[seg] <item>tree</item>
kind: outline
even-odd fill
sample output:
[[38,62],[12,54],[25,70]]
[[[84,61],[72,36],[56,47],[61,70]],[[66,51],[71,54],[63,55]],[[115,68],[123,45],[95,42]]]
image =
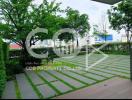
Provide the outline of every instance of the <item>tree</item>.
[[116,6],[111,8],[108,12],[109,16],[109,20],[112,28],[119,31],[122,29],[123,29],[125,30],[127,39],[128,47],[130,55],[130,67],[131,65],[130,69],[131,75],[130,77],[132,81],[132,53],[131,46],[132,30],[132,0],[124,0]]
[[[88,20],[88,15],[86,14],[79,14],[81,13],[77,10],[75,10],[73,9],[68,7],[66,10],[66,19],[65,17],[62,21],[61,19],[62,24],[61,22],[61,28],[70,28],[75,30],[77,34],[78,33],[81,37],[84,37],[85,33],[89,31],[90,30],[90,26],[88,21],[89,19]],[[72,41],[72,44],[74,44],[75,39],[71,33],[64,33],[60,35],[59,38],[60,41],[64,41],[63,40],[67,43],[67,42]],[[77,38],[77,47],[79,47],[79,42]],[[62,51],[61,48],[62,47],[60,47],[60,51]],[[61,43],[63,42],[60,42],[60,46],[61,46]],[[74,49],[74,46],[73,47]]]
[[94,30],[93,34],[95,35],[99,35],[103,36],[103,37],[106,43],[108,34],[107,29],[107,20],[105,15],[102,15],[101,20],[99,25],[93,25],[93,32]]
[[1,16],[0,17],[1,21],[0,28],[1,26],[0,32],[3,38],[11,40],[13,42],[14,42],[22,47],[22,57],[23,59],[27,58],[28,55],[25,44],[26,38],[30,31],[31,33],[32,29],[34,29],[38,27],[46,28],[49,29],[49,33],[51,33],[46,36],[42,34],[37,36],[37,38],[32,38],[31,43],[30,41],[31,46],[35,44],[38,40],[45,38],[50,38],[55,31],[56,27],[58,27],[58,25],[56,26],[57,23],[55,22],[57,21],[61,18],[60,17],[58,18],[56,14],[58,12],[60,12],[59,5],[60,7],[60,3],[56,3],[55,0],[50,3],[45,0],[44,0],[42,4],[38,6],[33,5],[32,2],[34,0],[1,0],[0,3],[0,12]]
[[132,0],[124,0],[116,6],[114,6],[109,10],[108,11],[109,19],[111,26],[111,28],[115,29],[113,30],[117,30],[119,31],[123,29],[125,30],[128,44],[129,44],[129,49],[130,47],[130,43],[132,36],[131,32],[132,34]]
[[[54,0],[51,2],[46,1],[48,0],[43,0],[43,3],[37,6],[32,3],[33,0],[1,0],[0,3],[0,23],[1,21],[0,28],[0,36],[1,34],[3,38],[11,40],[13,42],[14,42],[22,47],[22,57],[23,59],[27,58],[28,55],[25,44],[26,38],[29,33],[30,32],[34,29],[38,28],[36,27],[44,28],[48,29],[48,35],[42,34],[38,34],[34,37],[32,38],[30,42],[30,46],[34,45],[37,41],[47,39],[52,39],[53,36],[59,29],[64,28],[73,28],[82,35],[86,32],[86,29],[89,29],[88,16],[85,14],[80,15],[78,11],[70,9],[69,9],[65,11],[61,10],[60,7],[61,3],[56,3],[56,1]],[[66,12],[67,17],[62,17],[58,15],[57,16],[57,12]]]
[[[50,3],[47,2],[47,0],[44,0],[42,4],[39,6],[32,5],[32,1],[34,0],[23,0],[25,1],[19,0],[1,0],[0,3],[1,4],[0,7],[2,18],[3,19],[5,24],[1,26],[5,26],[4,28],[8,30],[1,31],[3,34],[4,38],[7,38],[13,41],[24,48],[25,48],[25,41],[28,34],[31,30],[37,28],[37,27],[50,28],[49,31],[53,31],[55,26],[53,23],[55,23],[56,15],[55,15],[58,10],[59,12],[59,7],[60,3],[55,3],[55,1],[53,1]],[[53,34],[53,32],[48,32],[51,33]]]
[[101,30],[101,34],[104,38],[106,43],[107,40],[108,32],[107,33],[107,28],[108,22],[107,24],[107,19],[106,15],[102,15],[101,20],[100,26]]
[[[62,42],[63,40],[66,44],[67,43],[72,41],[72,48],[74,52],[74,41],[75,37],[74,39],[73,34],[69,33],[61,33],[63,34],[59,35],[59,37],[58,37],[60,41],[60,52],[62,52]],[[69,51],[70,53],[70,49],[69,47]]]
[[65,20],[64,19],[64,18],[56,14],[58,12],[64,12],[64,11],[60,9],[60,7],[61,3],[56,3],[55,1],[57,0],[53,0],[50,4],[47,0],[44,0],[42,4],[39,6],[38,7],[34,6],[33,9],[35,11],[33,16],[37,16],[38,17],[34,17],[38,27],[40,27],[48,29],[48,35],[44,37],[46,37],[46,39],[52,39],[53,36],[55,32],[57,32],[61,27]]
[[[69,28],[71,28],[75,29],[76,32],[82,37],[84,37],[85,33],[89,31],[90,30],[90,26],[88,21],[89,19],[87,14],[80,14],[78,10],[74,10],[71,8],[67,8],[67,24]],[[79,42],[77,38],[77,48],[79,46]]]

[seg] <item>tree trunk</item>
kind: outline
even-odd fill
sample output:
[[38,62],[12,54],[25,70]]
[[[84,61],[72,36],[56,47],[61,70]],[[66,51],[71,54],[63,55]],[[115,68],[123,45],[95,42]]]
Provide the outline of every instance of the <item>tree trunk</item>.
[[62,41],[60,41],[60,53],[62,53]]
[[79,40],[77,38],[77,49],[79,46]]
[[24,67],[22,68],[26,68],[28,66],[32,67],[35,66],[39,66],[41,63],[41,59],[33,58],[35,57],[30,56],[27,50],[25,43],[25,41],[23,41],[22,50],[20,61],[20,64]]
[[27,58],[28,53],[26,48],[25,41],[23,41],[22,50],[22,52],[20,62],[24,68],[26,67],[26,63],[25,62]]
[[72,39],[72,53],[74,53],[74,39]]

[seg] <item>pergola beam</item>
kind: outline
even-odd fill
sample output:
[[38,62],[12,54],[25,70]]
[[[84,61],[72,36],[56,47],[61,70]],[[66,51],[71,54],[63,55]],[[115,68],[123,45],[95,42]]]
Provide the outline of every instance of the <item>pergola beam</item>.
[[121,1],[123,0],[91,0],[94,1],[100,2],[112,5]]

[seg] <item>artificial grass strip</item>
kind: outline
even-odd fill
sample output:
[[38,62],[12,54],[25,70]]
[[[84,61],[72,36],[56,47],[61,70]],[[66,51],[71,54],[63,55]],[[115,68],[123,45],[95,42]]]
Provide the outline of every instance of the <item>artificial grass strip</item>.
[[18,99],[22,99],[22,98],[19,87],[17,81],[18,80],[14,80],[15,87],[16,95],[17,100]]
[[36,94],[37,94],[40,99],[44,99],[44,97],[43,96],[34,84],[28,75],[25,73],[25,75],[30,84],[34,90]]
[[88,85],[89,85],[89,84],[78,79],[66,74],[59,71],[58,72],[64,75],[77,81],[83,84]]
[[65,84],[73,89],[77,89],[75,87],[61,79],[52,74],[48,72],[46,72],[55,78],[59,80]]
[[[104,79],[103,80],[97,80],[98,79],[92,78],[92,77],[89,77],[83,74],[80,74],[76,72],[73,72],[73,73],[75,73],[86,78],[85,78],[92,79],[92,80],[95,80],[96,82],[101,82],[107,79],[104,77]],[[100,76],[99,74],[98,76]],[[72,71],[71,71],[72,72]]]
[[91,70],[99,71],[105,73],[111,74],[112,75],[117,76],[128,79],[131,77],[127,77],[122,75],[113,74],[109,72],[102,71],[97,69],[93,69]]
[[38,72],[35,73],[47,84],[54,90],[58,93],[56,94],[61,94],[61,92],[49,82],[39,74],[38,73]]

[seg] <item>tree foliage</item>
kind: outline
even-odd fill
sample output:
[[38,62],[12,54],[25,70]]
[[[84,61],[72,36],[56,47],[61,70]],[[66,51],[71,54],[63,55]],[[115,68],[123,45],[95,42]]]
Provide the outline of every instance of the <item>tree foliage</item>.
[[50,2],[52,3],[47,2],[47,0],[44,0],[42,4],[38,6],[32,4],[32,1],[34,0],[1,0],[0,2],[1,18],[4,22],[4,25],[3,22],[0,26],[2,30],[1,31],[2,34],[4,38],[9,39],[13,41],[23,47],[25,45],[25,41],[26,37],[31,30],[36,28],[39,27],[48,28],[50,33],[52,34],[54,32],[56,24],[55,26],[55,24],[57,20],[59,20],[57,16],[55,14],[59,11],[59,7],[60,3],[55,3],[55,1]]
[[124,29],[126,31],[127,41],[130,42],[132,35],[131,37],[132,29],[132,0],[124,0],[116,6],[114,6],[108,11],[109,19],[111,26],[114,30],[116,30],[121,31],[119,30]]
[[[72,28],[76,30],[81,36],[84,36],[84,32],[85,34],[90,28],[90,26],[88,20],[88,15],[84,14],[80,14],[79,11],[68,8],[64,10],[63,11],[60,7],[61,3],[57,3],[56,0],[54,0],[50,2],[47,1],[49,0],[43,0],[43,2],[39,5],[37,5],[33,4],[33,0],[1,0],[0,3],[0,23],[1,21],[0,28],[0,34],[1,34],[3,38],[11,40],[11,41],[16,43],[21,46],[24,50],[24,55],[26,52],[25,53],[26,50],[25,43],[27,35],[34,29],[38,28],[36,27],[44,28],[48,29],[48,35],[43,34],[39,34],[31,40],[30,44],[33,45],[39,40],[50,39],[52,39],[53,35],[59,30],[63,28]],[[65,36],[67,39],[71,39],[72,38],[70,34],[67,33]],[[58,11],[60,13],[65,13],[66,15],[66,17],[61,17],[63,16],[58,15]],[[64,36],[63,37],[60,38],[63,38]]]
[[84,14],[79,14],[81,13],[77,10],[71,9],[73,8],[68,8],[67,11],[67,19],[68,27],[70,28],[74,28],[76,31],[78,33],[83,37],[87,31],[88,32],[90,30],[90,26],[88,20],[89,20],[88,15]]

